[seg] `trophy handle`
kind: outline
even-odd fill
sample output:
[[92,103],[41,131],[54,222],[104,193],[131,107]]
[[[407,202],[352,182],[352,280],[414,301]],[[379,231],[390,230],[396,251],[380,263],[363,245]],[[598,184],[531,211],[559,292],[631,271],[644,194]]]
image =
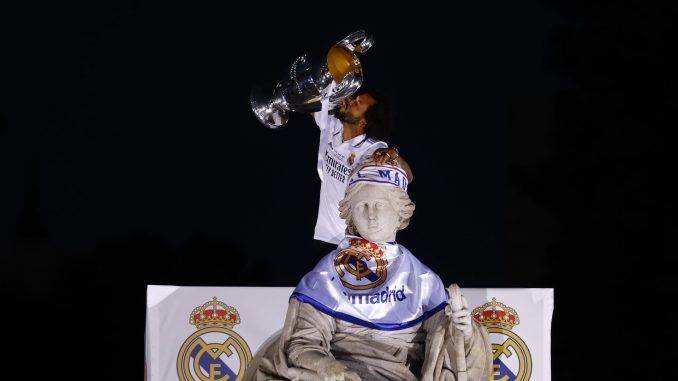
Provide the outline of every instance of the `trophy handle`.
[[336,45],[345,47],[351,51],[355,51],[361,53],[365,52],[371,48],[374,42],[373,36],[369,34],[364,30],[359,30],[349,35],[337,43]]
[[[330,97],[330,102],[335,104],[345,98],[353,94],[361,87],[363,80],[363,72],[359,61],[354,52],[364,53],[371,48],[374,42],[373,37],[364,30],[359,30],[352,33],[340,41],[332,48],[328,54],[328,68],[332,75],[332,77],[338,85],[334,93]],[[342,49],[347,53],[341,53]]]

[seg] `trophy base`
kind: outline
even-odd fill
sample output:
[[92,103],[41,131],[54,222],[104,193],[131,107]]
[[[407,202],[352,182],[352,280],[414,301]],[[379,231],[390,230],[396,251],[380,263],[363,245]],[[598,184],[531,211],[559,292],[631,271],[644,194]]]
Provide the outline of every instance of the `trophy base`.
[[289,119],[289,112],[276,103],[274,99],[271,99],[271,95],[266,93],[262,88],[254,88],[250,95],[250,102],[252,110],[259,121],[265,126],[272,129],[276,129],[286,124]]

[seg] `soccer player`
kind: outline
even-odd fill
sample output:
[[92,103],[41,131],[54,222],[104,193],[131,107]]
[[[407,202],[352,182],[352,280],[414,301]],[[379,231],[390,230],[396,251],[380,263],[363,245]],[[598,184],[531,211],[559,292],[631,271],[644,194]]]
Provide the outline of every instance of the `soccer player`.
[[[413,178],[412,172],[407,162],[400,157],[396,148],[390,147],[383,141],[390,128],[389,100],[379,92],[368,90],[358,91],[355,96],[346,98],[336,107],[329,102],[329,96],[335,88],[333,83],[323,95],[321,111],[312,114],[320,130],[320,137],[317,168],[321,183],[319,206],[314,239],[332,244],[331,250],[345,237],[346,222],[339,217],[338,205],[344,194],[352,170],[362,161],[372,156],[377,164],[398,164],[407,174],[409,183]],[[326,253],[329,246],[318,247],[320,253]],[[334,108],[333,115],[329,113]]]

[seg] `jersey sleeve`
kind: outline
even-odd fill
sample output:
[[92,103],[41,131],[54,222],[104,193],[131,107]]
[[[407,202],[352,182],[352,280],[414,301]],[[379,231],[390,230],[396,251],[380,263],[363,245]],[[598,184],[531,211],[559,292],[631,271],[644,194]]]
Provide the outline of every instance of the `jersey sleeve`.
[[333,116],[329,114],[329,111],[333,109],[336,106],[329,101],[329,96],[334,90],[336,86],[333,81],[321,94],[321,111],[315,112],[313,116],[316,123],[319,127],[321,131],[325,130],[329,126],[335,126],[339,120]]

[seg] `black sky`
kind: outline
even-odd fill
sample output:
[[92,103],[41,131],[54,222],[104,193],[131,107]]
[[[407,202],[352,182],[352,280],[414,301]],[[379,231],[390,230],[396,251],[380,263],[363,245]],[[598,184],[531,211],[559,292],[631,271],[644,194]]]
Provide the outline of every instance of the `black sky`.
[[[76,329],[66,312],[81,308],[101,308],[107,318],[77,327],[82,330],[103,330],[101,341],[114,356],[125,356],[131,361],[110,374],[111,380],[141,372],[145,284],[292,286],[315,263],[313,233],[320,185],[315,169],[318,129],[307,115],[293,115],[288,126],[276,132],[260,127],[249,108],[249,90],[257,84],[273,87],[297,56],[308,51],[323,51],[352,31],[365,27],[375,36],[374,48],[362,56],[367,84],[383,89],[395,98],[397,128],[390,141],[412,165],[416,178],[409,191],[417,207],[411,224],[397,239],[448,281],[468,287],[555,287],[554,380],[581,379],[574,359],[598,356],[609,365],[622,358],[614,351],[626,345],[644,351],[654,338],[648,330],[639,331],[630,342],[620,322],[600,318],[624,309],[647,325],[649,317],[635,310],[671,297],[677,228],[669,213],[667,169],[670,147],[660,132],[676,125],[676,63],[669,52],[675,47],[675,7],[557,1],[360,5],[282,3],[272,8],[259,3],[210,5],[188,3],[96,2],[23,6],[2,12],[3,68],[0,97],[0,153],[2,176],[0,207],[0,285],[7,304],[27,304],[41,299],[57,313],[55,325]],[[653,351],[647,362],[624,369],[624,377],[657,374],[673,349]],[[56,341],[72,349],[71,334],[57,333]],[[596,366],[593,374],[608,375],[606,368]],[[582,337],[597,338],[584,346]]]

